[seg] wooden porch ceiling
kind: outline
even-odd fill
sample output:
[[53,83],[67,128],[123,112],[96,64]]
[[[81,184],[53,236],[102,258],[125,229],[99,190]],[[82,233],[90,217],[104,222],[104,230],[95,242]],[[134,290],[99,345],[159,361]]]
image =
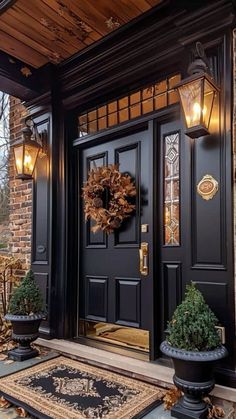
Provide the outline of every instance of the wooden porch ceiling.
[[57,64],[100,39],[160,3],[163,0],[34,0],[30,3],[29,0],[18,0],[10,2],[10,8],[4,8],[2,14],[0,9],[0,50],[16,58],[33,67],[38,68],[50,62]]

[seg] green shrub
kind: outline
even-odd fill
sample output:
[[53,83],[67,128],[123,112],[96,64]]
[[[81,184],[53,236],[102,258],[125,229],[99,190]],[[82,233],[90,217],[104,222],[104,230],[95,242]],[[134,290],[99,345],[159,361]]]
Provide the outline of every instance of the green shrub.
[[12,295],[9,305],[9,313],[16,315],[30,315],[38,313],[44,311],[44,305],[42,296],[40,291],[34,280],[34,273],[30,270],[23,279],[18,288],[15,288]]
[[195,284],[187,285],[185,298],[182,302],[176,309],[171,320],[168,325],[168,332],[169,334],[167,338],[169,344],[174,347],[191,351],[206,351],[214,349],[220,345],[220,338],[215,327],[218,323],[218,321],[214,314],[206,303],[203,296],[200,291],[196,289]]

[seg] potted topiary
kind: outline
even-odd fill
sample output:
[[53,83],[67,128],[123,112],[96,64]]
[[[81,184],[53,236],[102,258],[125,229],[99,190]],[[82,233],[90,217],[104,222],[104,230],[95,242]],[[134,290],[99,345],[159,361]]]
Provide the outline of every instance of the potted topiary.
[[215,383],[213,375],[213,370],[217,361],[227,356],[227,350],[221,343],[220,337],[216,328],[218,321],[214,314],[206,303],[203,296],[193,283],[188,285],[184,301],[177,307],[170,322],[169,321],[167,332],[167,339],[161,345],[160,349],[166,355],[172,358],[174,366],[175,372],[173,379],[174,384],[185,394],[171,410],[171,416],[182,419],[195,418],[201,419],[207,418],[208,412],[207,406],[203,399],[214,387]]
[[18,288],[14,289],[9,305],[9,311],[5,317],[6,320],[11,321],[13,330],[12,335],[13,340],[19,343],[19,346],[8,353],[9,358],[17,361],[21,361],[32,358],[38,355],[38,351],[29,345],[39,336],[38,330],[41,321],[45,316],[43,299],[39,289],[35,282],[33,272],[30,270],[23,279]]

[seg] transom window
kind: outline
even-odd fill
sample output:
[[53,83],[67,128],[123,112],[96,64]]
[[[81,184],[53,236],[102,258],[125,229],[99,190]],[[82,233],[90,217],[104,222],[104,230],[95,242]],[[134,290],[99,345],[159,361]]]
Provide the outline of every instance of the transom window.
[[125,96],[79,115],[78,121],[79,129],[79,137],[82,137],[88,134],[93,134],[99,131],[104,130],[129,120],[133,119],[178,102],[179,100],[178,95],[174,88],[181,79],[180,73],[175,75],[167,78],[141,90],[131,93]]

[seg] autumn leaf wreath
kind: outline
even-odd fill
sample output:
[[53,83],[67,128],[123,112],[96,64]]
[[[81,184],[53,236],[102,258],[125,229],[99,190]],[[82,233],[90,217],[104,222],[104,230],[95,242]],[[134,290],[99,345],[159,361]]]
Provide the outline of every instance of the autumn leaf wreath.
[[136,196],[136,189],[134,184],[130,175],[126,174],[122,174],[119,170],[119,165],[109,165],[107,166],[95,167],[91,169],[88,175],[88,179],[84,184],[82,196],[84,200],[84,210],[86,222],[89,218],[95,222],[91,229],[94,233],[101,230],[109,234],[120,227],[124,220],[132,215],[130,214],[135,210],[135,206],[132,202],[132,198]]

